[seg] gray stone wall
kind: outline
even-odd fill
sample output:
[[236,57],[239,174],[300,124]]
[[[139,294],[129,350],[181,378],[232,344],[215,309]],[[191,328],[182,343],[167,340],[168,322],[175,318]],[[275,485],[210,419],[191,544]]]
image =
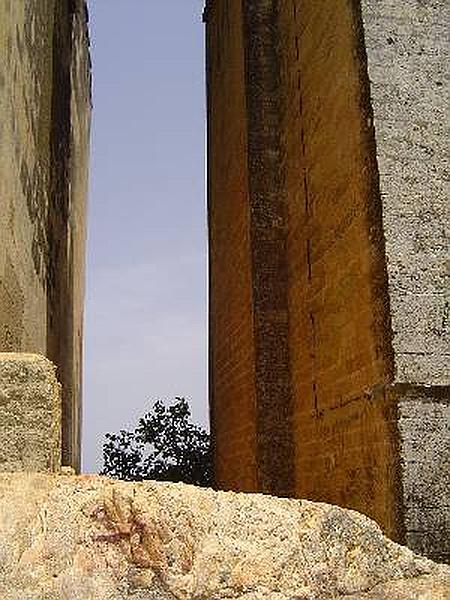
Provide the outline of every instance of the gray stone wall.
[[405,537],[405,543],[416,551],[441,561],[450,562],[450,403],[447,394],[436,392],[432,397],[429,389],[413,389],[403,393],[399,400],[398,408],[403,492]]
[[448,177],[448,107],[450,4],[445,0],[422,1],[418,0],[362,0],[362,7],[380,181],[387,260],[396,381],[429,385],[448,385],[450,381],[450,359],[448,269],[449,228]]
[[362,12],[382,205],[393,347],[395,396],[398,403],[398,427],[405,542],[415,550],[441,560],[450,560],[450,470],[450,413],[449,258],[448,111],[450,4],[444,0],[381,0],[377,2],[361,0]]

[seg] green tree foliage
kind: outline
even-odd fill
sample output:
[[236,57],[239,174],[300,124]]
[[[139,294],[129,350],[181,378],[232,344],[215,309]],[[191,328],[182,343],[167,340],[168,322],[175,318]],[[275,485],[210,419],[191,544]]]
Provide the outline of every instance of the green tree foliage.
[[101,474],[124,480],[139,480],[150,479],[188,483],[203,486],[212,486],[212,458],[209,434],[201,427],[191,422],[191,415],[189,405],[185,399],[177,397],[172,405],[167,407],[157,400],[151,410],[142,417],[134,431],[121,430],[118,434],[108,433],[103,448],[103,468]]

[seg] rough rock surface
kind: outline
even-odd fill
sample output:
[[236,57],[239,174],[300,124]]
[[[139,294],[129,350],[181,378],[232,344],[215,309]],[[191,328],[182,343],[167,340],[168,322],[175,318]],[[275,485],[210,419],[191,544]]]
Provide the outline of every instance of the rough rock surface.
[[450,568],[420,557],[385,538],[376,524],[358,513],[329,505],[299,500],[279,499],[267,496],[216,492],[179,484],[117,482],[96,476],[73,476],[18,473],[0,475],[0,598],[11,600],[98,600],[142,599],[157,600],[213,600],[226,599],[257,600],[307,600],[344,597],[369,599],[448,598],[450,591]]
[[62,433],[61,416],[61,387],[56,378],[56,368],[51,362],[41,355],[22,353],[0,353],[0,471],[60,472],[61,464],[61,437]]

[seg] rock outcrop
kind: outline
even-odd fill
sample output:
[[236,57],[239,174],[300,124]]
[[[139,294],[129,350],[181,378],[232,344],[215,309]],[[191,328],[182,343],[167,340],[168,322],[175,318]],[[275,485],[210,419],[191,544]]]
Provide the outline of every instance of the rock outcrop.
[[216,492],[184,485],[148,482],[130,483],[114,481],[97,476],[73,476],[17,473],[0,475],[0,597],[9,600],[118,600],[127,598],[157,600],[306,600],[347,597],[367,599],[448,598],[450,591],[450,568],[427,560],[385,538],[376,524],[358,513],[326,504],[256,495]]

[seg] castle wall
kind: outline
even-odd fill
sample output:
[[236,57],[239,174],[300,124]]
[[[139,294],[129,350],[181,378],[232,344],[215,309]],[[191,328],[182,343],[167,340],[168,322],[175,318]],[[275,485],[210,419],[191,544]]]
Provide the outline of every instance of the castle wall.
[[[70,193],[73,221],[78,226],[70,228],[69,251],[69,261],[71,268],[70,292],[72,299],[72,318],[70,352],[72,359],[71,373],[72,377],[69,388],[72,392],[69,404],[71,415],[71,433],[67,444],[81,449],[82,397],[83,326],[83,313],[85,290],[85,266],[86,254],[85,250],[87,209],[86,205],[88,189],[91,89],[90,75],[91,67],[87,34],[86,12],[80,8],[74,15],[72,39],[71,80],[71,118],[72,126],[71,130]],[[78,461],[77,468],[81,467]]]
[[[234,155],[248,171],[248,208],[250,215],[250,245],[233,240],[250,263],[255,378],[240,389],[240,381],[229,372],[226,384],[236,391],[226,399],[227,411],[238,409],[250,391],[254,400],[255,445],[241,445],[240,462],[255,461],[257,490],[322,500],[357,509],[376,519],[390,536],[434,558],[448,560],[449,395],[448,390],[448,302],[444,290],[446,241],[444,188],[445,156],[444,75],[444,43],[449,11],[441,1],[426,6],[413,0],[398,3],[318,0],[258,0],[243,4],[243,51],[226,64],[229,72],[243,60],[246,104],[244,114],[235,115],[233,129],[246,129],[246,155]],[[215,96],[209,95],[210,163],[226,139],[214,128],[220,103],[233,101],[225,80],[215,80]],[[216,173],[209,171],[210,243],[218,254],[226,248],[214,232],[227,229],[217,208]],[[224,253],[220,272],[211,282],[214,312],[221,315],[229,297],[220,290],[219,275],[231,267]],[[212,400],[216,436],[225,435],[222,427],[221,386],[215,385]],[[222,350],[238,360],[236,352],[249,338],[221,337]],[[209,19],[209,56],[229,42],[226,38],[213,36]],[[218,486],[229,486],[228,471],[236,468],[232,459],[218,471]],[[221,171],[221,204],[231,200],[226,194],[230,171]],[[219,368],[213,351],[210,358],[213,382]],[[210,254],[212,272],[217,268],[216,254]],[[221,3],[210,2],[209,16]],[[233,487],[240,489],[242,481],[233,477]],[[226,439],[235,435],[228,425]]]
[[90,78],[85,6],[83,1],[29,0],[4,1],[0,7],[0,115],[0,322],[0,351],[41,353],[55,362],[63,388],[63,462],[79,468],[79,422],[81,363],[81,329],[83,306],[85,206],[90,104]]
[[410,0],[394,3],[385,0],[375,3],[363,0],[361,4],[370,81],[386,250],[394,362],[394,385],[391,393],[395,396],[398,412],[402,491],[406,542],[417,551],[442,560],[450,561],[450,348],[448,265],[449,232],[448,189],[448,83],[450,5],[442,0],[428,3]]
[[391,536],[400,536],[395,492],[398,462],[395,410],[378,386],[388,381],[393,371],[381,207],[374,150],[372,118],[364,58],[361,24],[355,5],[344,0],[333,3],[333,11],[328,0],[318,0],[313,3],[283,2],[278,15],[283,95],[283,120],[285,191],[289,214],[288,251],[289,340],[291,375],[295,420],[295,468],[296,494],[303,497],[326,500],[363,511],[382,523]]
[[384,224],[388,260],[389,289],[395,358],[395,381],[432,385],[448,385],[450,377],[449,356],[448,292],[446,296],[449,220],[447,197],[448,191],[448,128],[447,117],[448,95],[448,73],[446,68],[449,58],[448,33],[450,22],[450,8],[447,2],[439,1],[430,3],[408,0],[396,3],[384,0],[376,3],[362,1],[362,9],[373,107]]
[[242,12],[240,0],[216,1],[206,15],[208,24],[207,39],[207,73],[209,122],[208,127],[208,204],[210,239],[209,247],[210,261],[209,283],[210,287],[209,311],[210,353],[213,368],[210,374],[211,426],[216,451],[216,475],[224,488],[256,491],[256,476],[255,362],[253,309],[250,249],[250,220],[247,151],[246,106],[244,72]]
[[49,117],[51,110],[52,70],[53,2],[49,0],[41,3],[39,10],[30,10],[25,2],[3,2],[1,6],[0,31],[1,101],[0,194],[0,235],[1,313],[0,340],[2,351],[19,350],[45,352],[46,346],[46,217],[49,200],[50,156],[50,134]]

